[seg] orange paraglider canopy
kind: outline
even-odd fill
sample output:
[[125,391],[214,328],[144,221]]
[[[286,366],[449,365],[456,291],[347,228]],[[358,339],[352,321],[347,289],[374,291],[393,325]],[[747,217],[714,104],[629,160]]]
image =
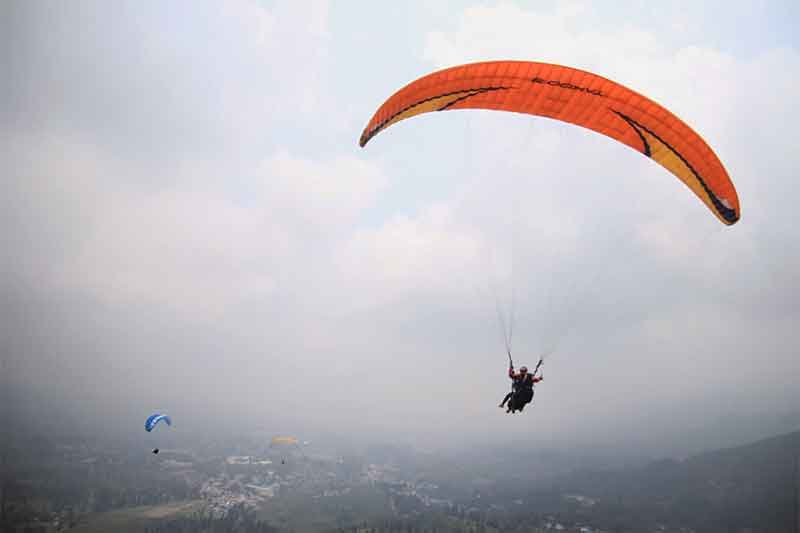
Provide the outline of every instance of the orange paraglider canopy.
[[429,74],[409,84],[392,95],[376,112],[362,133],[359,144],[363,147],[374,136],[394,123],[423,113],[456,109],[487,109],[516,112],[547,117],[585,127],[608,136],[650,157],[684,182],[725,225],[735,224],[740,218],[739,200],[734,186],[721,162],[705,141],[692,129],[667,109],[644,96],[617,83],[592,73],[568,67],[536,62],[514,61],[492,61],[457,66]]

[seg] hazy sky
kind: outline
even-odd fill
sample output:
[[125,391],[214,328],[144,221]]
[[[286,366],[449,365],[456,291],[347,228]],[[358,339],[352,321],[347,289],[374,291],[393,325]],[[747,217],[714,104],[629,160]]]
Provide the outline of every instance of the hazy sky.
[[[191,426],[222,416],[232,425],[292,432],[321,428],[368,435],[387,431],[450,440],[466,437],[555,442],[578,438],[607,442],[665,435],[733,415],[745,423],[753,413],[792,411],[799,403],[800,250],[793,223],[800,153],[792,128],[800,119],[796,93],[800,75],[796,2],[515,2],[144,2],[18,2],[4,3],[0,113],[2,347],[5,383],[92,416],[139,422],[158,408]],[[586,130],[528,116],[468,111],[426,115],[395,125],[361,149],[357,137],[377,107],[400,86],[437,68],[488,58],[538,60],[592,70],[654,98],[693,126],[718,153],[738,189],[743,217],[734,227],[723,227],[690,191],[662,168],[621,144]],[[507,418],[496,406],[508,388],[504,342],[494,304],[508,311],[514,289],[516,363],[534,365],[541,351],[552,348],[533,413]]]

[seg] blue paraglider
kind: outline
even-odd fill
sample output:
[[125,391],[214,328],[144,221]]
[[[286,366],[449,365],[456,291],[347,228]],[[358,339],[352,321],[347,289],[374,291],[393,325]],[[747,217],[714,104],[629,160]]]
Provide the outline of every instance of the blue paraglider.
[[171,426],[171,420],[169,416],[156,413],[148,417],[145,423],[145,428],[147,432],[151,432],[159,422],[164,421],[167,425]]
[[[171,427],[171,420],[169,416],[157,413],[155,413],[148,417],[145,423],[145,431],[150,432],[155,428],[158,423],[162,421]],[[153,454],[158,454],[160,449],[154,448],[152,451]]]

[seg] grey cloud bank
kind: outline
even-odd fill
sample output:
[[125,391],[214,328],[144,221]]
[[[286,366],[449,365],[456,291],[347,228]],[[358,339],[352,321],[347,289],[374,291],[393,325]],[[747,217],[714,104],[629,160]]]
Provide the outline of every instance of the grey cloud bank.
[[[716,27],[705,42],[698,26],[708,27],[714,11],[674,13],[661,25],[638,11],[615,26],[620,12],[560,3],[540,10],[511,4],[454,4],[426,12],[419,4],[393,8],[398,27],[386,28],[381,9],[323,3],[129,4],[83,3],[79,6],[10,3],[9,98],[3,98],[2,263],[4,380],[19,398],[39,396],[80,413],[137,421],[154,408],[168,409],[199,424],[206,416],[223,416],[241,427],[321,428],[366,434],[397,433],[410,440],[490,439],[496,433],[537,442],[627,442],[656,426],[654,440],[735,416],[753,426],[764,413],[792,412],[797,406],[798,243],[791,210],[798,156],[785,126],[800,120],[794,92],[800,70],[796,38],[781,40],[781,3],[754,14],[752,29],[739,34]],[[696,128],[720,154],[742,198],[742,221],[722,230],[684,186],[642,156],[595,134],[549,121],[487,113],[444,113],[397,125],[360,150],[357,137],[375,107],[396,88],[435,68],[466,61],[504,57],[559,62],[598,71],[657,99]],[[496,318],[492,282],[506,307],[515,289],[517,360],[533,365],[539,353],[554,345],[534,412],[513,423],[495,407],[507,387],[503,338]]]

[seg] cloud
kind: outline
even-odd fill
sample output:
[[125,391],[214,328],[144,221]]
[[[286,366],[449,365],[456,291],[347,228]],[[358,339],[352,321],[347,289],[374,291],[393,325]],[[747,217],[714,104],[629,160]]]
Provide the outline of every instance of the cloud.
[[[386,39],[385,21],[351,20],[326,3],[241,3],[109,8],[104,2],[50,12],[27,2],[21,12],[27,37],[17,41],[11,99],[4,100],[2,179],[2,280],[7,354],[12,354],[24,379],[88,406],[112,397],[132,410],[150,402],[200,413],[234,413],[245,426],[275,419],[362,431],[477,434],[503,431],[513,438],[570,438],[593,431],[597,419],[639,421],[658,411],[664,424],[681,396],[703,404],[708,413],[749,402],[776,409],[791,396],[785,387],[795,373],[798,252],[792,207],[798,155],[784,125],[800,120],[793,98],[800,65],[796,48],[758,49],[745,57],[695,38],[695,14],[649,24],[589,5],[560,3],[549,11],[500,3],[437,14],[437,26],[426,32],[413,6],[400,40]],[[681,183],[639,154],[605,137],[573,126],[511,114],[471,112],[428,115],[397,124],[361,151],[356,145],[366,98],[380,103],[377,86],[400,87],[402,74],[495,57],[544,60],[595,70],[651,96],[693,125],[718,152],[738,187],[744,212],[740,224],[724,229]],[[510,427],[495,406],[507,388],[503,337],[494,306],[509,312],[513,287],[517,317],[513,343],[520,364],[533,364],[544,347],[559,347],[546,364],[547,379],[537,398],[536,427]],[[732,385],[726,370],[758,359],[746,396],[724,395]],[[317,409],[307,409],[309,378],[322,381]],[[354,49],[374,42],[370,73]],[[144,381],[136,377],[153,366],[164,371]]]
[[392,299],[411,293],[420,294],[434,290],[439,295],[461,291],[473,278],[483,247],[480,236],[454,224],[453,218],[447,206],[431,206],[417,217],[398,215],[376,229],[359,229],[339,251],[337,265],[341,276],[358,296],[355,301],[363,299]]
[[238,191],[229,189],[217,167],[197,162],[161,169],[180,184],[197,183],[192,187],[175,187],[152,190],[126,185],[135,180],[125,164],[92,146],[59,139],[16,144],[13,158],[5,162],[17,172],[8,189],[5,238],[9,246],[24,252],[4,264],[7,273],[48,290],[54,289],[86,291],[103,301],[146,302],[209,318],[220,316],[233,303],[257,297],[268,298],[301,270],[330,238],[338,238],[353,225],[362,210],[370,206],[386,181],[379,168],[368,162],[341,155],[331,160],[309,161],[281,151],[259,163],[253,190],[242,203]]
[[282,150],[265,161],[261,173],[259,192],[262,200],[271,204],[270,212],[280,212],[282,217],[292,217],[298,227],[313,227],[321,231],[332,231],[351,228],[362,211],[373,206],[379,193],[385,189],[387,180],[381,169],[374,164],[351,156],[338,156],[331,160],[317,161],[294,157]]
[[113,8],[101,2],[89,2],[80,9],[44,8],[42,4],[30,3],[13,10],[17,26],[27,29],[15,42],[17,74],[2,105],[18,131],[57,135],[96,144],[150,171],[165,162],[198,157],[228,160],[262,150],[264,139],[278,139],[309,128],[322,108],[330,107],[326,95],[329,32],[327,2],[321,1],[302,6],[293,2],[277,2],[268,6],[247,0],[219,4],[199,2],[189,11],[175,5],[124,4]]

